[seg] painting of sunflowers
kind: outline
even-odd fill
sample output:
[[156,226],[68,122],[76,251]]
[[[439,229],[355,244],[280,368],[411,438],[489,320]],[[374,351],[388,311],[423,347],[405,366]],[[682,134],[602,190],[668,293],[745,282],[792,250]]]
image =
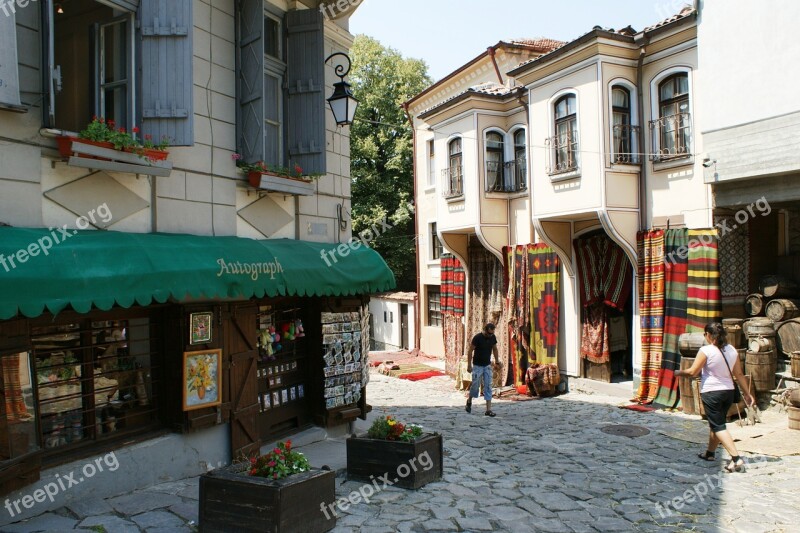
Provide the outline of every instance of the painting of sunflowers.
[[221,405],[221,375],[220,370],[222,349],[184,352],[183,363],[183,411]]

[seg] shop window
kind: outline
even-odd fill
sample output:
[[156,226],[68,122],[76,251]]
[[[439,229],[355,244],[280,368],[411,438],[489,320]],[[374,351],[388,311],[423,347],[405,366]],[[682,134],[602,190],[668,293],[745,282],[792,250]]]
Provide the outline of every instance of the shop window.
[[440,288],[436,286],[428,286],[427,288],[428,320],[428,326],[438,327],[442,327],[442,318],[441,305]]
[[0,355],[0,393],[2,409],[0,416],[0,465],[7,461],[19,458],[39,449],[38,438],[36,405],[34,399],[31,358],[30,352],[24,352]]
[[54,449],[100,439],[147,427],[155,422],[158,397],[156,393],[154,376],[157,369],[156,328],[147,318],[107,321],[86,321],[56,325],[34,326],[31,331],[43,449]]

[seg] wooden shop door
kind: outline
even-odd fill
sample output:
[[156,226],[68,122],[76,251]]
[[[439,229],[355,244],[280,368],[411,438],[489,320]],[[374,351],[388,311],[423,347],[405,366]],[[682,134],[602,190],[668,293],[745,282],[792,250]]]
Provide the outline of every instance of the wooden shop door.
[[258,359],[256,317],[258,311],[257,306],[251,304],[231,305],[225,330],[225,352],[229,366],[227,387],[231,409],[230,419],[232,459],[235,460],[243,456],[252,456],[259,451],[261,444],[258,432],[258,416],[259,412],[257,371]]

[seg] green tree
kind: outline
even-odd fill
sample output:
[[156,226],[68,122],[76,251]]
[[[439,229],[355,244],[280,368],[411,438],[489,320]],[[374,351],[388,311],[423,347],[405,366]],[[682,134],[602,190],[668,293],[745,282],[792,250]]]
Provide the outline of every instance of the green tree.
[[415,232],[413,208],[413,154],[412,131],[402,108],[403,103],[429,86],[433,82],[427,73],[427,65],[421,60],[403,58],[398,51],[381,45],[377,40],[363,35],[358,35],[350,52],[353,63],[350,79],[354,94],[360,101],[351,130],[352,217],[354,234],[375,228],[379,234],[371,246],[381,254],[396,276],[399,290],[415,290]]

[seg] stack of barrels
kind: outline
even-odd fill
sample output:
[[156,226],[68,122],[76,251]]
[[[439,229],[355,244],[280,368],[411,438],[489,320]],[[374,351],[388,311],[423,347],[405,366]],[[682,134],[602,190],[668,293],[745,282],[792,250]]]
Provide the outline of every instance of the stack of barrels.
[[[699,332],[695,333],[685,333],[679,336],[679,350],[681,354],[680,369],[683,370],[690,368],[693,364],[698,351],[705,344],[704,333]],[[680,377],[678,382],[682,409],[685,414],[694,415],[700,415],[700,407],[696,402],[692,383],[700,378]]]
[[739,356],[740,365],[744,374],[745,370],[747,344],[747,340],[744,335],[743,324],[744,326],[744,319],[732,318],[734,319],[723,319],[722,322],[727,334],[727,340],[729,344],[736,348]]
[[747,339],[747,349],[745,359],[745,370],[752,378],[752,384],[759,395],[767,394],[776,387],[777,355],[775,341],[775,324],[770,318],[751,318],[744,323]]
[[800,300],[795,299],[800,293],[800,288],[797,283],[784,277],[773,275],[763,276],[759,285],[760,292],[747,295],[745,302],[745,310],[748,316],[753,317],[766,316],[774,322],[779,322],[800,316]]

